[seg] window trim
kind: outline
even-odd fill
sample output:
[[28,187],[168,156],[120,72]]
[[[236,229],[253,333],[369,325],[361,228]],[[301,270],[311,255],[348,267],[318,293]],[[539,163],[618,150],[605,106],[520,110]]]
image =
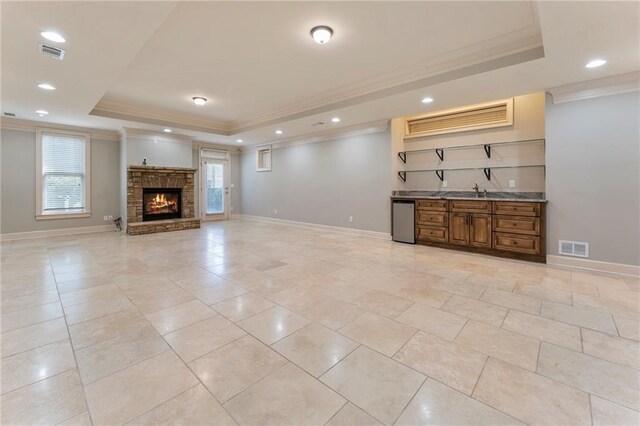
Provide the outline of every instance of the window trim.
[[[271,145],[264,145],[262,146],[258,146],[256,152],[256,172],[272,172],[272,149]],[[264,167],[262,163],[262,159],[261,157],[262,153],[268,154],[269,163],[269,167]]]
[[[91,217],[91,180],[90,159],[91,137],[90,133],[78,132],[47,128],[36,128],[36,212],[35,216],[36,220],[64,219],[75,218],[86,218]],[[43,212],[43,199],[44,195],[42,185],[43,180],[42,147],[42,139],[44,134],[54,134],[70,136],[80,136],[85,138],[85,207],[83,211],[69,212],[54,211],[49,213]]]

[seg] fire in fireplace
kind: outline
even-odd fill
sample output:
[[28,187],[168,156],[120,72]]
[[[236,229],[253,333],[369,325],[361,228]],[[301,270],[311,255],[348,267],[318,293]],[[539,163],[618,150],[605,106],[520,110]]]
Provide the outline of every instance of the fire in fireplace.
[[166,219],[181,218],[181,188],[143,188],[143,221],[148,221]]

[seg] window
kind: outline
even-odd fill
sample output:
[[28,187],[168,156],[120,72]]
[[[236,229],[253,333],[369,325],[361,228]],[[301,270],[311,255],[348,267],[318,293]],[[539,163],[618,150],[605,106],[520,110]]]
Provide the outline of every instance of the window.
[[48,219],[90,216],[90,175],[89,171],[90,157],[90,138],[89,134],[75,132],[44,129],[37,129],[37,164],[36,189],[37,219]]
[[272,151],[270,145],[265,147],[258,147],[257,152],[257,166],[256,170],[259,172],[266,171],[271,171],[272,169],[271,161],[272,155]]

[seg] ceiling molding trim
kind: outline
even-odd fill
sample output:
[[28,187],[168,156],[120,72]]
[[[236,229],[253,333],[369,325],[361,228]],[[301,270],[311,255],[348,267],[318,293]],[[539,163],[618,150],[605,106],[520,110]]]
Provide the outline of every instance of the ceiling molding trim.
[[35,132],[38,127],[42,128],[43,127],[60,130],[66,130],[76,132],[90,133],[91,138],[100,140],[119,141],[120,139],[120,135],[118,131],[65,125],[54,123],[3,117],[0,120],[0,129],[16,130],[30,132]]
[[231,130],[231,135],[257,129],[265,126],[302,118],[312,115],[320,114],[403,93],[494,70],[538,59],[544,58],[544,49],[541,43],[535,43],[526,49],[512,51],[506,55],[491,57],[484,56],[473,63],[467,63],[466,65],[454,64],[448,70],[394,86],[372,91],[364,90],[360,93],[351,93],[346,97],[343,92],[342,99],[334,102],[330,100],[305,105],[303,109],[296,111],[279,111],[262,117],[254,121],[238,122]]
[[209,149],[213,149],[228,152],[232,154],[235,153],[240,153],[242,150],[240,146],[228,145],[220,144],[211,142],[199,141],[193,141],[193,149],[199,150],[203,148]]
[[93,108],[89,115],[98,116],[142,123],[157,125],[165,127],[175,127],[190,130],[225,135],[229,135],[230,127],[228,123],[200,117],[149,109],[103,99]]
[[[358,136],[375,133],[386,132],[389,128],[389,120],[379,120],[346,127],[338,129],[332,129],[299,136],[295,136],[268,143],[273,149],[280,149],[295,146],[349,137]],[[264,144],[260,144],[246,147],[242,152],[251,152],[256,151],[259,146],[264,146]]]
[[616,75],[607,77],[560,86],[548,89],[547,91],[552,94],[554,104],[576,101],[598,97],[625,93],[640,90],[640,71],[635,71],[629,73]]
[[153,130],[132,128],[126,127],[122,127],[126,138],[149,139],[155,139],[159,141],[177,143],[186,144],[190,144],[194,141],[191,136],[171,133],[158,132]]

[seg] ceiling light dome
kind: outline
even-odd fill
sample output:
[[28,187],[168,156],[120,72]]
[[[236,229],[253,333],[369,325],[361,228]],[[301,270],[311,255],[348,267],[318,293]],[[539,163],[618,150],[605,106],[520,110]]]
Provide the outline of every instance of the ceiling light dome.
[[283,133],[283,131],[279,129],[274,132],[278,135],[282,135]]
[[203,97],[194,97],[192,98],[193,102],[198,106],[201,106],[206,104],[207,103],[207,99]]
[[61,35],[55,32],[51,31],[44,31],[40,33],[41,36],[46,39],[53,42],[62,43],[66,42],[66,39]]
[[430,97],[426,97],[422,99],[421,102],[425,104],[430,103],[431,103],[435,100],[434,99]]
[[311,29],[310,33],[315,42],[319,44],[324,44],[328,42],[331,38],[333,34],[332,28],[325,26],[317,26]]
[[596,68],[606,64],[607,62],[606,60],[602,59],[596,59],[589,62],[585,65],[587,69],[588,68]]
[[338,123],[342,120],[338,117],[334,117],[330,120],[334,123]]
[[41,83],[36,86],[38,87],[45,90],[55,90],[56,88],[52,85],[48,83]]
[[172,131],[172,129],[166,128],[162,130],[166,133],[171,133]]

